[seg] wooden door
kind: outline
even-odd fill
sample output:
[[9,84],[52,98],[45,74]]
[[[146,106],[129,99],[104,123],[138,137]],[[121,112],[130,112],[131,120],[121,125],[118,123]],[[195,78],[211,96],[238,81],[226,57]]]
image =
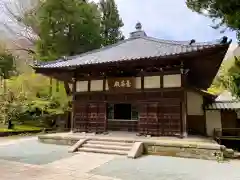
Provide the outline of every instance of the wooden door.
[[88,106],[88,130],[89,132],[93,132],[100,133],[105,131],[106,129],[106,104],[104,103],[89,103]]
[[143,103],[139,104],[139,115],[138,130],[140,134],[151,135],[159,135],[158,120],[158,115],[157,117],[158,111],[158,104],[155,102],[145,102],[147,103]]
[[79,104],[79,103],[74,106],[74,113],[75,111],[74,118],[74,127],[75,131],[80,132],[86,132],[87,130],[88,118],[87,109],[88,105],[86,103],[84,104]]
[[148,134],[152,135],[157,136],[159,135],[158,118],[158,103],[148,103],[147,118],[147,126]]
[[159,132],[160,131],[162,135],[169,136],[176,136],[180,135],[181,131],[181,110],[180,101],[176,103],[174,103],[170,101],[171,102],[165,103],[159,103],[158,110]]
[[141,134],[146,134],[148,133],[147,126],[146,127],[147,123],[147,118],[148,108],[148,104],[146,103],[140,103],[139,106],[139,115],[138,128],[138,132]]

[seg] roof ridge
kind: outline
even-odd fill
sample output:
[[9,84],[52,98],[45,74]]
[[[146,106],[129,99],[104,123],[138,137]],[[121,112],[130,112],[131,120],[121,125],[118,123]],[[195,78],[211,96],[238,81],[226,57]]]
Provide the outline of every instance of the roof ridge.
[[167,40],[156,38],[148,36],[144,37],[141,37],[147,40],[151,40],[152,41],[164,43],[171,44],[180,45],[184,45],[180,42],[184,42],[186,43],[189,41],[181,41]]
[[146,37],[140,37],[147,40],[150,40],[156,42],[175,45],[180,45],[190,47],[191,45],[191,47],[196,46],[211,45],[218,44],[221,42],[219,41],[221,40],[217,39],[214,41],[198,42],[196,42],[190,45],[189,42],[190,44],[191,40],[187,41],[188,40],[184,41],[170,40],[161,39],[148,36],[144,36]]

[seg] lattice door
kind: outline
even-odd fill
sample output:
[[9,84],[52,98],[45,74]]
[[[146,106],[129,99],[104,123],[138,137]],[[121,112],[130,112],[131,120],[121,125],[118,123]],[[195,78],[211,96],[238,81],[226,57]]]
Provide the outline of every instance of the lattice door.
[[74,111],[75,112],[74,119],[74,127],[75,131],[80,132],[86,132],[87,130],[88,119],[87,108],[87,104],[77,104],[73,107],[75,108]]
[[88,108],[88,131],[93,132],[100,133],[105,131],[106,129],[106,104],[104,103],[89,103]]
[[147,118],[148,108],[148,104],[146,103],[140,103],[139,106],[139,115],[138,128],[138,132],[141,134],[147,134],[148,130],[147,132]]
[[162,135],[169,136],[175,136],[180,134],[181,132],[181,113],[180,102],[175,104],[170,104],[172,103],[164,104],[159,104],[158,109],[159,128]]
[[158,119],[157,114],[158,108],[157,103],[153,103],[148,102],[144,103],[139,104],[139,118],[138,127],[139,133],[147,135],[159,135],[158,123]]
[[151,135],[155,135],[155,136],[159,135],[158,119],[158,104],[156,103],[148,103],[148,107],[147,122],[147,128],[148,132],[147,134]]

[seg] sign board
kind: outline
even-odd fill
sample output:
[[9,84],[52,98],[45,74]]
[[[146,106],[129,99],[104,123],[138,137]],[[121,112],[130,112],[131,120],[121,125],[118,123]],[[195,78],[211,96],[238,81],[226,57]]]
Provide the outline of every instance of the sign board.
[[120,77],[118,78],[111,78],[107,80],[108,82],[108,86],[110,91],[123,91],[134,90],[136,85],[135,78],[133,77]]

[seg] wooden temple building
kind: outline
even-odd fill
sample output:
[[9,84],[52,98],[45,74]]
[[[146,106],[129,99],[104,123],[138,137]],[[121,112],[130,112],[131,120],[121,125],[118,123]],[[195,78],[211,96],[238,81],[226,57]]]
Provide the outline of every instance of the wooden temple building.
[[214,113],[208,112],[204,109],[204,105],[213,102],[215,97],[206,92],[213,80],[229,47],[230,41],[225,37],[218,41],[203,43],[198,43],[194,40],[188,41],[181,41],[163,40],[150,37],[143,31],[140,23],[137,23],[135,31],[131,33],[129,38],[112,45],[108,46],[79,55],[65,58],[46,64],[38,64],[34,66],[35,72],[55,78],[68,84],[71,90],[73,99],[72,104],[72,109],[73,117],[71,123],[72,130],[79,132],[93,132],[100,133],[108,131],[132,131],[139,134],[157,136],[174,136],[185,137],[189,133],[194,132],[205,135],[210,135],[213,131],[215,119]]

